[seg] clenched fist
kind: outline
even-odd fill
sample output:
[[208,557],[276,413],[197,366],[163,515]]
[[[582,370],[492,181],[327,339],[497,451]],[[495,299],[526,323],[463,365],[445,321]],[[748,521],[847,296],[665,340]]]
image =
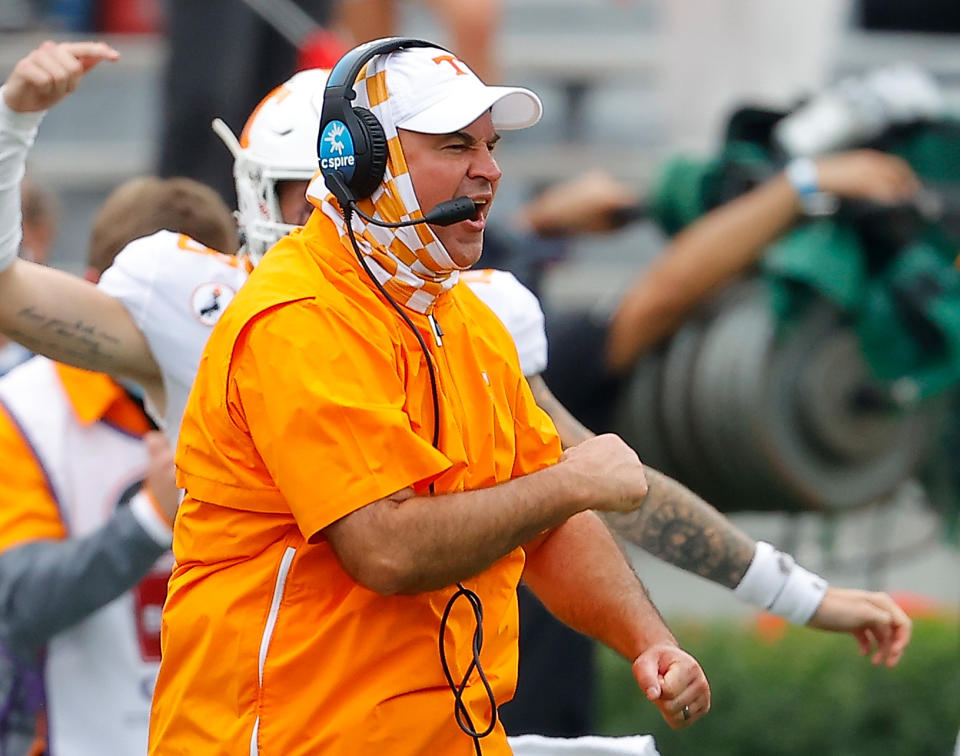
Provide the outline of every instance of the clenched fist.
[[613,433],[594,437],[566,450],[559,460],[559,464],[567,466],[567,472],[571,475],[575,485],[584,493],[590,503],[588,508],[605,511],[628,512],[637,509],[642,503],[647,492],[647,483],[642,464],[635,452]]
[[634,676],[647,697],[660,711],[663,718],[671,728],[678,729],[690,725],[710,710],[710,686],[700,665],[692,656],[675,645],[667,644],[657,644],[644,651],[633,663]]

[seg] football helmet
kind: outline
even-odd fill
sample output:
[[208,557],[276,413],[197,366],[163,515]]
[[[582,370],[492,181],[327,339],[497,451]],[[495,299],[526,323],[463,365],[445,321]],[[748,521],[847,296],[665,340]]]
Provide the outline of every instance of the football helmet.
[[322,69],[311,69],[299,72],[267,95],[252,112],[238,140],[228,126],[220,119],[214,119],[213,129],[224,142],[234,157],[234,173],[238,206],[237,217],[247,253],[255,265],[273,244],[297,226],[285,223],[281,214],[277,186],[282,181],[310,181],[317,170],[316,144],[324,91],[329,71]]

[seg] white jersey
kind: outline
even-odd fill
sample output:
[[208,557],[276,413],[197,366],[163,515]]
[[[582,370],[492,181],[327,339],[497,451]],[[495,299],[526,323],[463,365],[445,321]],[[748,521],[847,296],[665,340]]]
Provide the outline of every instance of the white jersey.
[[543,314],[538,298],[509,272],[490,269],[464,271],[460,277],[482,301],[497,315],[510,333],[516,345],[522,371],[527,377],[543,372],[547,364],[547,341]]
[[203,350],[213,326],[248,276],[250,268],[246,258],[214,252],[185,235],[160,230],[153,235],[136,240],[125,247],[100,279],[98,286],[123,304],[146,339],[162,374],[166,408],[162,418],[155,417],[175,447],[182,417]]
[[[213,326],[229,302],[248,277],[250,268],[246,258],[216,253],[184,235],[161,231],[131,243],[121,251],[114,263],[101,277],[99,287],[122,303],[146,338],[161,372],[166,396],[166,413],[157,419],[175,447],[182,417],[204,348]],[[527,376],[542,372],[546,365],[547,355],[543,313],[535,296],[510,273],[492,269],[465,272],[462,278],[505,324],[517,346],[522,370]]]

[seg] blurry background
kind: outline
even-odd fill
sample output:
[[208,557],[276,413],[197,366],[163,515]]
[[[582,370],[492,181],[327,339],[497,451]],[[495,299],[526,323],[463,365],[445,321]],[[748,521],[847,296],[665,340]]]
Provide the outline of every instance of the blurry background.
[[[681,640],[701,657],[715,687],[715,715],[682,736],[663,733],[642,703],[632,709],[622,666],[605,660],[601,723],[610,731],[655,730],[664,755],[684,753],[947,753],[960,721],[960,559],[957,552],[960,467],[953,378],[949,376],[918,404],[914,398],[852,409],[837,391],[858,388],[864,372],[857,346],[835,322],[774,344],[765,295],[752,292],[709,307],[638,367],[638,377],[625,395],[620,428],[645,459],[682,479],[726,512],[750,535],[773,542],[837,583],[890,591],[926,619],[900,671],[875,674],[853,659],[849,640],[787,634],[713,585],[673,570],[638,552],[631,554],[658,607],[682,628]],[[707,160],[720,154],[729,115],[747,103],[785,112],[840,79],[904,60],[918,64],[937,82],[947,115],[960,113],[960,13],[954,0],[843,2],[834,0],[503,0],[489,58],[498,79],[532,87],[545,101],[541,125],[504,139],[497,155],[506,176],[492,217],[507,226],[516,206],[553,182],[602,168],[647,196],[668,156]],[[338,3],[142,0],[7,0],[0,7],[0,75],[43,38],[102,36],[122,52],[122,60],[83,82],[83,93],[48,114],[29,164],[35,183],[59,196],[59,228],[51,263],[80,272],[93,211],[120,181],[139,173],[191,173],[213,185],[233,202],[229,157],[208,129],[212,115],[221,115],[238,134],[246,114],[266,91],[289,76],[298,60],[335,60],[339,42],[311,33],[338,18]],[[547,309],[610,312],[623,288],[667,243],[662,225],[643,218],[608,236],[575,236],[537,253],[539,292]],[[395,32],[452,44],[450,26],[427,3],[396,2]],[[365,0],[346,0],[347,9],[369,21]],[[827,730],[853,732],[850,742],[829,741]],[[766,740],[735,740],[747,732],[768,731]],[[802,477],[811,487],[798,493],[790,478]],[[925,737],[909,746],[901,739],[920,731]],[[907,714],[922,687],[924,701]],[[814,706],[806,720],[794,715]]]

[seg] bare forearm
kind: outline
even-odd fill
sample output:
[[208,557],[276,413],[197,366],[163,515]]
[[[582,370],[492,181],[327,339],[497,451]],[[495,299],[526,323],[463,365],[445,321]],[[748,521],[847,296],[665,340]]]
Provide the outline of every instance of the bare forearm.
[[603,642],[631,661],[654,643],[675,642],[673,637],[645,590],[605,526],[593,512],[583,512],[571,518],[557,528],[534,550],[529,550],[523,579],[550,611],[568,625]]
[[755,541],[738,529],[723,515],[677,481],[651,468],[645,467],[649,486],[647,498],[642,507],[630,514],[604,513],[604,519],[617,535],[668,563],[731,589],[738,585],[751,562],[756,548]]
[[325,534],[347,571],[359,582],[380,593],[418,593],[442,588],[480,573],[499,559],[587,506],[587,500],[572,490],[559,465],[493,487],[436,496],[399,496],[373,503],[326,528]]
[[142,335],[123,305],[88,282],[63,272],[18,259],[6,270],[0,273],[0,331],[37,353],[74,366],[147,382],[159,380],[159,370]]
[[687,313],[708,294],[751,265],[765,246],[779,236],[797,219],[798,205],[795,193],[784,176],[778,176],[755,190],[709,213],[677,236],[652,265],[639,276],[625,294],[611,323],[607,345],[607,362],[610,369],[617,373],[627,371],[640,355],[675,330]]

